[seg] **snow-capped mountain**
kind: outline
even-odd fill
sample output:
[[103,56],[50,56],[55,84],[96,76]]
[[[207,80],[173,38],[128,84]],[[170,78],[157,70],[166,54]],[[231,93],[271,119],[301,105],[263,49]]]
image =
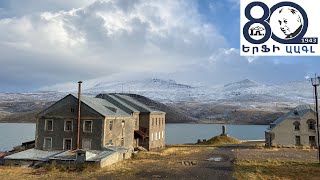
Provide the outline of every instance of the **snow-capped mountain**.
[[[151,78],[147,78],[142,80],[101,82],[88,87],[83,90],[84,94],[93,96],[100,93],[133,93],[138,94],[163,102],[211,102],[234,101],[239,103],[244,102],[259,102],[263,103],[268,102],[290,102],[313,103],[313,90],[309,80],[292,82],[281,84],[267,85],[247,79],[222,86],[217,86],[213,87],[209,86],[203,86],[199,87],[176,82],[173,80],[167,80]],[[76,93],[76,91],[65,92],[51,91],[40,91],[42,92],[26,93],[0,93],[0,100],[9,101],[25,101],[29,99],[44,101],[54,101],[68,93]],[[77,84],[75,84],[75,91],[77,88]]]
[[[247,79],[219,86],[195,86],[179,83],[173,80],[169,80],[150,78],[127,81],[102,81],[83,88],[83,94],[86,95],[94,96],[100,93],[127,93],[138,94],[154,100],[182,110],[193,115],[192,117],[200,119],[213,119],[236,123],[252,122],[257,123],[267,123],[271,122],[281,113],[300,104],[309,103],[313,103],[313,88],[309,80],[267,85]],[[76,93],[76,91],[55,91],[41,91],[29,93],[0,93],[0,119],[14,116],[18,113],[26,113],[40,111],[42,109],[70,93]],[[74,84],[74,90],[77,90],[77,84]],[[24,118],[29,116],[21,114]],[[31,113],[30,118],[35,116]],[[252,112],[257,113],[252,116]]]

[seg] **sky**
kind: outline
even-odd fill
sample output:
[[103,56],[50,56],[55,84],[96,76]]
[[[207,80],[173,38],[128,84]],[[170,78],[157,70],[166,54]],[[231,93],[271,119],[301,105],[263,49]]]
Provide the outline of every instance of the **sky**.
[[49,90],[55,87],[77,82],[81,80],[89,82],[146,78],[154,77],[168,79],[173,79],[179,82],[189,84],[204,84],[208,85],[225,84],[246,78],[263,83],[279,83],[300,80],[319,72],[320,62],[318,57],[240,57],[239,52],[240,27],[239,20],[239,0],[154,0],[149,1],[135,0],[42,0],[0,0],[0,62],[1,66],[0,77],[0,92],[18,92],[35,91],[43,89]]

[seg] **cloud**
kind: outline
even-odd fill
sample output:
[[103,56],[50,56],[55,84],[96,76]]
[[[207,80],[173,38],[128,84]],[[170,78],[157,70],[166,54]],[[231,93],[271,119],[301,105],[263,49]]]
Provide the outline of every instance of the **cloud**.
[[[6,70],[0,72],[1,81],[6,81],[7,85],[15,86],[19,83],[27,84],[31,87],[49,83],[56,83],[80,79],[87,79],[110,75],[117,72],[173,72],[183,64],[196,63],[209,56],[213,50],[226,46],[225,39],[216,29],[214,25],[203,22],[197,10],[195,2],[191,1],[137,1],[110,1],[95,1],[88,4],[81,0],[78,4],[68,3],[62,9],[62,1],[49,1],[47,5],[41,3],[26,7],[25,14],[0,19],[0,39],[1,55],[0,62]],[[13,6],[20,10],[19,6],[15,6],[16,1],[12,1]],[[49,10],[44,12],[41,10]]]
[[[74,1],[52,0],[47,1],[27,0],[22,2],[17,0],[6,1],[0,11],[0,61],[2,69],[0,73],[0,91],[22,91],[36,89],[43,87],[42,89],[58,88],[62,89],[72,84],[67,82],[88,81],[93,84],[98,81],[123,79],[135,77],[139,79],[156,75],[166,78],[181,80],[182,82],[191,83],[221,84],[247,78],[259,81],[279,81],[298,79],[305,76],[307,67],[303,63],[289,64],[281,63],[281,59],[253,58],[240,57],[238,50],[234,48],[230,41],[238,41],[238,34],[237,23],[233,23],[239,14],[229,9],[226,13],[218,14],[214,20],[207,21],[208,17],[199,10],[197,1],[185,0],[164,0],[158,1],[128,0],[84,0]],[[238,4],[233,0],[229,0],[224,8]],[[229,25],[224,25],[227,21]]]

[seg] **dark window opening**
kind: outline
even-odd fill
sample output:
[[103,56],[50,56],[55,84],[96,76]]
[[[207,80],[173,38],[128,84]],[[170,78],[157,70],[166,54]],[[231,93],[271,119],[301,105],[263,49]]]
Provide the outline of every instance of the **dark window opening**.
[[308,126],[308,129],[311,130],[315,130],[315,120],[311,119],[310,118],[307,122]]
[[292,124],[294,125],[294,129],[295,131],[299,131],[300,129],[300,122],[296,121]]
[[53,131],[53,121],[51,120],[46,120],[46,124],[45,122],[46,126],[45,129],[48,131]]
[[70,120],[66,120],[65,123],[65,131],[72,131],[72,121]]
[[64,139],[64,150],[71,150],[72,148],[72,140],[70,139]]
[[113,120],[110,120],[109,125],[109,130],[112,130],[113,126]]
[[315,136],[309,136],[309,142],[310,146],[316,146],[316,140]]
[[297,146],[301,145],[300,136],[295,136],[295,143]]
[[84,121],[84,127],[83,131],[86,132],[92,132],[92,121]]

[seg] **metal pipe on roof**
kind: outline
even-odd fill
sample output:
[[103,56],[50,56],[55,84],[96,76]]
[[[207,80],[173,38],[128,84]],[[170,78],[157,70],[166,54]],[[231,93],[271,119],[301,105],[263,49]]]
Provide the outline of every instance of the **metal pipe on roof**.
[[80,149],[80,134],[81,118],[81,85],[82,81],[79,81],[78,84],[78,110],[77,125],[77,149]]

